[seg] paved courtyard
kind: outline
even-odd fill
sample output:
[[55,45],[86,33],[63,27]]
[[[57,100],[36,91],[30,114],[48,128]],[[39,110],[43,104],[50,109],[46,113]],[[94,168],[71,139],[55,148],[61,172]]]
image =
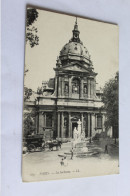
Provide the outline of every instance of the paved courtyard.
[[[119,149],[117,145],[114,145],[114,142],[111,140],[101,140],[103,141],[98,142],[100,141],[92,142],[91,144],[87,143],[88,151],[92,153],[83,156],[79,156],[75,154],[74,155],[72,161],[71,158],[71,154],[70,152],[72,144],[71,142],[65,143],[63,143],[61,149],[57,150],[54,147],[54,151],[50,151],[48,148],[41,152],[34,152],[26,154],[23,155],[23,181],[27,181],[52,180],[63,178],[73,178],[91,176],[105,175],[114,174],[118,174],[119,172],[119,163],[118,159]],[[64,165],[61,165],[61,161],[62,157],[61,157],[64,153],[68,153],[66,155],[66,161]],[[105,153],[105,145],[108,144],[108,153]]]

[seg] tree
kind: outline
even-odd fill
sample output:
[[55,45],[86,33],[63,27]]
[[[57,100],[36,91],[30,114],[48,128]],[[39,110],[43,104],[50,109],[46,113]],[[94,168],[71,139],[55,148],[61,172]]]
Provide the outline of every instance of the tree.
[[[37,45],[39,45],[39,37],[37,35],[37,28],[36,28],[33,26],[32,26],[35,21],[36,21],[38,17],[38,13],[36,9],[29,8],[28,10],[27,8],[26,25],[26,43],[29,42],[30,46],[33,47]],[[25,103],[24,106],[23,126],[24,131],[23,133],[26,138],[26,135],[30,134],[35,131],[35,119],[37,114],[36,112],[36,108],[33,109],[35,110],[29,110]],[[32,89],[25,86],[24,87],[24,102],[30,99],[30,95],[31,96],[33,92]],[[29,70],[28,70],[26,65],[25,64],[24,76],[26,76],[26,75]]]
[[42,87],[38,87],[37,90],[37,94],[39,95],[43,95],[43,91]]
[[30,99],[30,97],[32,94],[32,89],[25,87],[24,88],[24,101],[27,101],[25,100]]
[[106,111],[106,117],[105,126],[107,130],[108,128],[112,127],[113,131],[113,137],[115,138],[115,142],[116,142],[116,138],[118,138],[118,120],[119,122],[118,115],[119,110],[118,105],[118,92],[119,80],[119,76],[118,72],[117,72],[115,77],[109,80],[105,85],[103,89],[103,93],[102,100],[104,104],[104,108]]
[[36,21],[38,17],[38,13],[36,9],[30,8],[28,8],[27,11],[26,24],[28,26],[33,24],[34,22],[35,21]]
[[27,110],[25,111],[24,109],[24,117],[23,122],[24,120],[23,125],[24,125],[23,128],[24,129],[23,132],[24,137],[26,137],[26,136],[31,134],[31,133],[35,132],[35,126],[36,128],[35,124],[36,112],[35,110],[30,110],[32,111]]
[[[28,8],[27,10],[26,23],[26,42],[29,42],[30,46],[33,47],[36,45],[39,45],[39,37],[37,35],[37,28],[36,28],[33,26],[31,25],[37,20],[38,16],[38,12],[37,10],[32,8]],[[30,98],[30,97],[32,94],[32,89],[30,89],[24,86],[24,101],[25,101]],[[26,65],[25,64],[24,76],[26,76],[26,73],[30,70],[28,70]]]
[[37,20],[38,16],[38,13],[36,9],[29,8],[27,9],[26,24],[26,42],[29,42],[30,46],[33,47],[36,45],[39,45],[39,37],[37,35],[38,29],[31,25]]
[[[36,21],[37,21],[38,15],[38,11],[35,9],[29,8],[27,9],[26,22],[26,43],[29,42],[30,46],[33,47],[36,45],[39,45],[39,37],[37,35],[38,29],[31,25]],[[30,70],[28,70],[26,65],[25,64],[24,76],[26,76],[26,73]]]

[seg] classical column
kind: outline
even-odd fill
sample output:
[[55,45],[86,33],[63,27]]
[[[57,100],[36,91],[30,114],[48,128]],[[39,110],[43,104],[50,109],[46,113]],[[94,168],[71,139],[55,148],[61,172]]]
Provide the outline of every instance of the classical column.
[[61,77],[59,75],[58,82],[58,95],[60,98],[61,94]]
[[39,133],[42,133],[43,131],[43,117],[42,112],[39,112]]
[[92,114],[90,114],[90,137],[92,137]]
[[90,97],[93,98],[93,89],[94,91],[93,79],[90,81],[91,86],[90,84],[91,88],[90,86],[90,90],[91,94],[90,92]]
[[83,96],[83,78],[81,78],[80,89],[80,97],[82,100]]
[[95,130],[96,132],[97,124],[97,115],[95,113]]
[[52,129],[54,129],[54,115],[55,115],[53,111],[52,113]]
[[105,116],[106,115],[102,114],[102,128],[104,133],[105,131],[105,124],[104,126],[105,120]]
[[57,120],[57,137],[60,138],[60,112],[58,112],[57,115],[58,115]]
[[85,136],[88,137],[88,114],[87,113],[83,114],[85,115]]
[[90,79],[88,77],[88,98],[90,98]]
[[44,113],[44,127],[46,127],[46,113]]
[[45,116],[44,112],[42,113],[43,117],[43,127],[45,127],[44,116]]
[[95,77],[93,83],[94,81],[93,89],[93,93],[95,99],[96,93],[96,82]]
[[64,96],[64,77],[62,77],[61,80],[62,80],[61,87],[62,88],[61,91],[62,92],[61,95]]
[[64,130],[64,116],[62,111],[61,116],[61,138],[65,137],[64,136],[64,132],[63,134]]
[[81,128],[82,133],[83,131],[83,113],[81,113],[81,123],[82,121]]
[[57,96],[57,75],[55,78],[55,96]]
[[91,115],[92,126],[91,127],[91,136],[94,136],[95,134],[95,116],[93,112]]
[[37,135],[38,131],[38,122],[37,124],[38,120],[38,115],[36,115],[35,120],[35,132]]
[[57,114],[55,110],[53,113],[53,127],[52,125],[53,129],[53,137],[56,138],[57,136]]
[[37,113],[37,133],[39,133],[39,110]]
[[69,77],[69,95],[70,99],[72,95],[72,86],[71,81],[71,77]]
[[88,113],[88,137],[92,136],[91,135],[91,126],[90,122],[91,118],[90,117],[90,113]]
[[68,136],[70,139],[71,135],[71,125],[70,112],[68,112]]

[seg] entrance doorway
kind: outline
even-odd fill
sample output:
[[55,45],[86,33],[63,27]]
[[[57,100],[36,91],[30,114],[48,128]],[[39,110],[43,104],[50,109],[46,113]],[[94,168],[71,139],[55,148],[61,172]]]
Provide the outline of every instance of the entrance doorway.
[[77,128],[78,125],[77,122],[72,122],[72,139],[73,137],[73,133],[75,126]]

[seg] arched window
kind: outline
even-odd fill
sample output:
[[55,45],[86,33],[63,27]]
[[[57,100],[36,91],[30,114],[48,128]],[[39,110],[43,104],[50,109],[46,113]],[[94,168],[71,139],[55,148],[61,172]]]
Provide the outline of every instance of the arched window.
[[84,88],[84,92],[83,90],[84,94],[87,94],[87,85],[85,83]]
[[68,120],[66,116],[64,119],[64,127],[67,127],[68,123]]
[[72,82],[72,93],[77,94],[79,94],[79,91],[80,83],[78,79],[73,79]]

